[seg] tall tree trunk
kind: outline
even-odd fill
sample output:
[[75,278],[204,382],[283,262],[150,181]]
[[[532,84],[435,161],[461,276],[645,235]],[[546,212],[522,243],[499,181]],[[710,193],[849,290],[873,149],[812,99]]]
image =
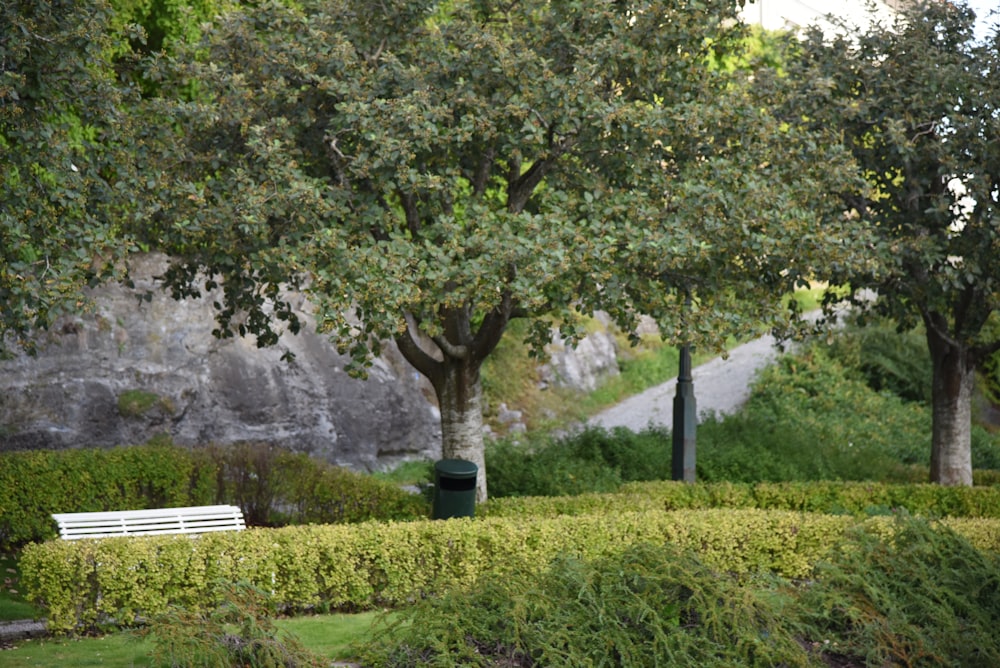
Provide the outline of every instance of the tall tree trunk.
[[932,444],[930,478],[931,482],[955,486],[972,484],[971,438],[971,410],[974,381],[974,366],[970,362],[969,348],[941,335],[935,327],[927,326],[927,336],[933,369],[932,398]]
[[438,400],[441,416],[442,440],[442,457],[472,461],[478,468],[476,501],[483,502],[487,497],[482,411],[482,391],[480,379],[480,362],[476,360],[460,359],[446,359],[443,365],[443,371],[433,383]]

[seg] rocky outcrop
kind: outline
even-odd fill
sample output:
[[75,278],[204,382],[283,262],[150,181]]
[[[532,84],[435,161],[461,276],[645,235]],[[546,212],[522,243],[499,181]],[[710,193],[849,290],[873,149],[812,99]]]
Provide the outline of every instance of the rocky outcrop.
[[[336,464],[370,469],[388,460],[414,456],[437,457],[440,447],[438,419],[427,384],[407,365],[391,345],[375,363],[366,381],[350,378],[343,369],[346,361],[329,342],[306,326],[298,336],[283,336],[279,347],[258,349],[250,339],[219,340],[212,336],[214,309],[211,296],[178,302],[154,290],[151,302],[139,302],[138,293],[155,287],[153,279],[165,266],[162,257],[137,257],[132,270],[137,292],[121,286],[106,286],[95,293],[92,312],[66,320],[43,336],[37,357],[19,356],[0,363],[0,450],[104,446],[142,443],[166,434],[177,444],[225,443],[243,440],[264,440],[309,453]],[[292,363],[280,360],[286,350],[296,355]],[[308,318],[306,303],[299,310]]]
[[[393,345],[386,345],[365,380],[352,379],[344,370],[347,359],[309,325],[299,335],[282,337],[278,347],[258,349],[252,339],[217,339],[211,335],[215,314],[212,295],[177,302],[159,290],[154,279],[167,265],[161,256],[138,256],[131,267],[135,290],[111,284],[94,292],[91,312],[66,319],[40,337],[37,357],[22,355],[0,362],[0,451],[43,448],[102,447],[144,443],[164,436],[181,445],[261,440],[316,456],[332,463],[362,469],[381,468],[401,459],[440,457],[439,417],[430,385],[406,363]],[[551,358],[541,371],[543,382],[590,392],[604,377],[618,373],[615,337],[603,330],[589,335],[574,350],[557,341],[547,349]],[[519,412],[503,411],[507,432],[523,429]],[[304,298],[298,305],[298,314],[311,323]],[[295,354],[292,363],[280,359],[286,351]],[[151,289],[150,302],[138,297]]]

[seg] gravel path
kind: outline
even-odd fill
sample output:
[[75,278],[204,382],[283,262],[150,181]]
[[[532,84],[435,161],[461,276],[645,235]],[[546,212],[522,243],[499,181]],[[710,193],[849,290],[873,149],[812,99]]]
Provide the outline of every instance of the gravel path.
[[[773,337],[765,336],[734,348],[727,359],[717,358],[693,369],[693,379],[697,411],[700,419],[707,413],[728,414],[736,412],[749,397],[749,387],[758,371],[776,359],[779,354]],[[590,419],[588,425],[607,428],[624,427],[634,431],[640,431],[650,425],[670,428],[672,424],[673,400],[676,393],[676,378],[630,398]]]

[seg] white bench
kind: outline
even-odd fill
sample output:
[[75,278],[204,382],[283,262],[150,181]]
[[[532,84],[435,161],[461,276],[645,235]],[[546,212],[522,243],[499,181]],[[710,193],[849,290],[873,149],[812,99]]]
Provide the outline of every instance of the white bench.
[[67,540],[121,536],[141,536],[171,534],[198,534],[217,531],[244,530],[245,524],[241,508],[229,505],[102,512],[52,514],[58,525],[61,538]]

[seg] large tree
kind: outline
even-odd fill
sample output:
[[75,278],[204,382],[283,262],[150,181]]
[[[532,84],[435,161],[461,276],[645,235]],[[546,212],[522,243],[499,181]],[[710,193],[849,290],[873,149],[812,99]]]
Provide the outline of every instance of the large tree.
[[255,334],[261,346],[276,342],[282,329],[302,326],[285,290],[307,290],[321,326],[362,368],[385,340],[394,340],[408,361],[431,381],[440,405],[444,455],[480,464],[479,498],[485,498],[480,368],[514,318],[533,318],[529,341],[539,350],[556,324],[571,339],[578,336],[579,314],[604,309],[628,332],[642,314],[654,317],[667,339],[717,347],[728,336],[785,316],[775,296],[812,275],[821,262],[856,263],[860,245],[848,219],[830,213],[840,206],[828,183],[851,180],[845,153],[819,131],[803,133],[796,123],[779,122],[768,113],[765,99],[779,80],[711,67],[740,37],[732,3],[670,0],[363,1],[310,0],[228,14],[190,54],[156,62],[147,75],[163,92],[159,111],[170,120],[157,182],[161,198],[146,230],[148,240],[178,258],[163,279],[178,297],[222,285],[217,334]]
[[12,0],[0,4],[0,354],[16,345],[32,348],[32,331],[49,326],[59,315],[80,309],[83,288],[117,272],[117,259],[128,246],[123,231],[136,191],[135,166],[142,149],[131,144],[128,105],[134,102],[133,91],[121,84],[112,65],[114,57],[127,51],[124,33],[109,30],[112,13],[104,1]]
[[802,43],[802,57],[789,67],[789,75],[801,83],[800,95],[790,109],[791,118],[810,118],[818,127],[837,128],[871,186],[868,195],[843,187],[844,204],[875,236],[871,254],[881,260],[871,272],[832,266],[831,281],[851,287],[856,306],[893,317],[903,327],[924,326],[933,367],[932,407],[933,417],[930,480],[944,484],[971,485],[971,402],[976,368],[1000,347],[987,325],[1000,304],[1000,40],[996,30],[985,43],[974,41],[974,13],[959,3],[931,2],[910,7],[891,25],[875,24],[865,33],[829,39],[814,31]]

